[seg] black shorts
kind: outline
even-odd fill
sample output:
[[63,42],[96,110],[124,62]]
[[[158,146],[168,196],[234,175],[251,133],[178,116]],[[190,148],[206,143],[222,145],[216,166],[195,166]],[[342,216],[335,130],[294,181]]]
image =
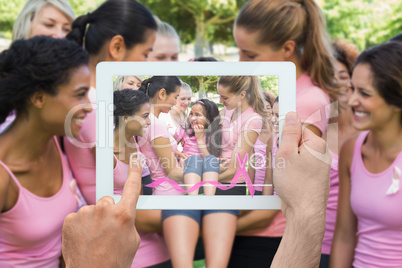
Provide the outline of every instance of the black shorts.
[[283,237],[272,237],[250,236],[236,236],[233,245],[228,267],[231,268],[238,268],[251,267],[256,268],[263,267],[265,268],[270,266],[276,253],[282,238]]

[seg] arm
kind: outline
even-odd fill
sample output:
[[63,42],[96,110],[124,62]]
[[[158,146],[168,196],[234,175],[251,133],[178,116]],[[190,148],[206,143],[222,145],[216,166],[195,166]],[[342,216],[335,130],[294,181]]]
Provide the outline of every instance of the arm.
[[319,137],[323,136],[322,135],[322,133],[320,129],[313,125],[302,125],[305,127],[310,130],[316,135]]
[[154,233],[162,233],[162,225],[161,214],[161,210],[138,210],[137,212],[137,216],[135,224],[136,227],[139,232]]
[[222,173],[219,174],[218,182],[219,181],[232,180],[238,168],[237,155],[239,153],[242,159],[243,157],[244,159],[245,153],[248,153],[250,158],[250,153],[258,137],[258,133],[256,131],[248,130],[243,130],[245,131],[241,132],[238,140],[233,151],[232,156],[227,169]]
[[356,246],[357,240],[356,234],[357,230],[357,219],[351,208],[350,200],[351,188],[350,170],[352,161],[355,139],[351,139],[345,143],[342,147],[339,160],[339,187],[338,206],[336,224],[331,252],[330,263],[331,267],[352,267],[354,252]]
[[246,214],[243,214],[237,219],[236,234],[248,231],[252,231],[265,228],[269,226],[279,211],[280,210],[253,210]]
[[276,155],[276,159],[283,158],[286,162],[286,166],[282,168],[275,168],[273,178],[276,191],[281,200],[281,209],[287,221],[285,231],[280,245],[274,259],[271,267],[318,267],[320,259],[322,241],[325,229],[325,216],[329,190],[329,181],[330,163],[332,159],[324,140],[318,137],[308,129],[303,129],[303,136],[300,120],[296,114],[292,112],[287,114],[282,134],[282,143]]
[[176,181],[181,181],[183,178],[183,170],[179,168],[178,167],[175,155],[171,146],[170,141],[168,138],[159,137],[159,138],[154,139],[151,143],[154,150],[160,161],[160,164],[169,178],[170,179]]

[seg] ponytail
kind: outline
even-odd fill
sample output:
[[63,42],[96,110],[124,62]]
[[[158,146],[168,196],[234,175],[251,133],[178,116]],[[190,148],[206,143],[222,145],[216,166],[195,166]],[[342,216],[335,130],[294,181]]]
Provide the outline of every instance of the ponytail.
[[124,38],[124,42],[127,49],[130,49],[138,44],[144,43],[147,39],[151,31],[156,31],[157,26],[151,12],[140,3],[132,0],[108,0],[91,13],[81,16],[74,21],[72,31],[67,35],[66,39],[71,39],[75,41],[86,49],[90,55],[97,55],[100,51],[104,44],[115,36],[120,35]]
[[303,69],[307,70],[313,82],[318,86],[325,91],[334,99],[339,92],[339,88],[334,78],[335,76],[335,58],[334,58],[328,34],[326,30],[326,25],[324,17],[320,9],[314,1],[315,0],[303,0],[297,1],[306,9],[307,14],[306,19],[307,19],[305,43],[301,60],[301,64]]
[[88,24],[91,22],[90,19],[90,13],[86,13],[88,14],[80,16],[76,19],[75,19],[72,25],[72,29],[70,33],[68,34],[66,38],[74,41],[81,46],[84,46],[84,39]]
[[143,92],[151,98],[153,98],[161,89],[165,89],[167,94],[168,95],[176,91],[178,87],[181,87],[181,83],[180,79],[176,76],[153,76],[153,77],[146,79],[141,83],[141,87],[137,90],[139,90]]

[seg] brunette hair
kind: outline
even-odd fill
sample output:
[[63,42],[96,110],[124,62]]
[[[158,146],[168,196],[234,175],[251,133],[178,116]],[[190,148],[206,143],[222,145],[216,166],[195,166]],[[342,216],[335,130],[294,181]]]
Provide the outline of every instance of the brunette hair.
[[124,39],[125,44],[128,49],[145,42],[148,36],[150,30],[156,31],[157,27],[156,23],[150,11],[137,1],[129,0],[107,0],[94,11],[79,17],[73,22],[72,31],[68,34],[66,38],[76,41],[78,44],[83,45],[90,55],[95,55],[99,53],[105,42],[117,35],[121,35]]
[[261,87],[260,82],[257,76],[223,76],[218,79],[218,84],[229,88],[229,93],[241,94],[239,93],[246,90],[246,94],[248,101],[249,105],[252,106],[253,110],[264,118],[267,116],[267,112],[265,108],[264,102],[264,98]]
[[242,8],[235,21],[235,26],[242,27],[251,33],[258,32],[259,36],[258,43],[272,46],[273,49],[279,49],[287,40],[293,40],[296,44],[295,51],[301,58],[301,67],[306,70],[313,82],[323,90],[333,96],[337,94],[339,90],[338,86],[334,78],[335,72],[335,63],[326,29],[326,25],[324,17],[320,9],[314,0],[249,0]]

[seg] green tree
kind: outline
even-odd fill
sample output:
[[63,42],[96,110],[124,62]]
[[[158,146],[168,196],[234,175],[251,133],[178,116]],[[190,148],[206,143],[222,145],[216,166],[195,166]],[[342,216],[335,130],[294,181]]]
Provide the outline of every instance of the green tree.
[[[187,43],[195,41],[195,57],[199,57],[203,55],[207,40],[213,42],[228,40],[233,40],[232,33],[233,22],[241,7],[247,0],[188,0],[184,1],[180,0],[139,0],[143,3],[162,20],[172,24],[177,30],[181,38],[181,41]],[[217,36],[215,33],[219,33]]]
[[402,31],[402,6],[400,1],[392,0],[326,0],[323,6],[323,10],[327,23],[328,31],[333,38],[347,39],[357,45],[360,50],[363,50],[374,45],[382,43],[386,41],[391,37]]

